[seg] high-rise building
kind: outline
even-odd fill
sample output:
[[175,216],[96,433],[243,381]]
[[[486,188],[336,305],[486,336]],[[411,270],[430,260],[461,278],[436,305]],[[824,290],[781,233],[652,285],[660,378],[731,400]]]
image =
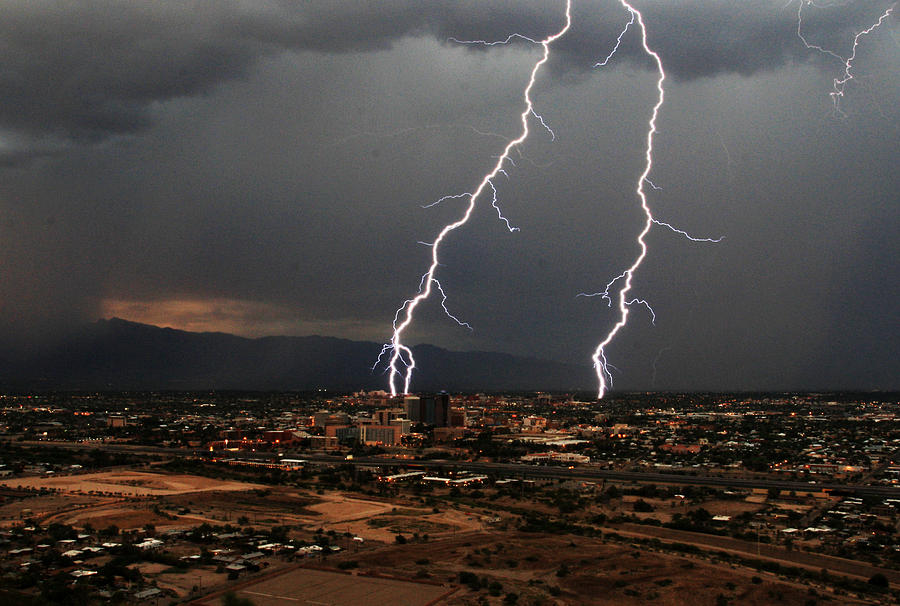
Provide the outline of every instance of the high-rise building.
[[400,418],[404,416],[404,409],[398,408],[381,408],[383,409],[376,410],[373,417],[377,425],[389,425],[392,420],[396,418]]
[[404,398],[404,407],[407,418],[414,422],[424,422],[425,418],[423,404],[421,398],[417,396],[408,396]]
[[407,418],[411,421],[445,428],[449,424],[450,402],[449,394],[445,393],[437,394],[421,394],[417,396],[408,396],[404,398],[404,408]]
[[466,423],[466,412],[464,408],[454,407],[456,408],[451,408],[448,414],[448,426],[453,427],[465,427]]
[[424,404],[424,422],[438,427],[448,427],[450,405],[449,404],[449,394],[445,393],[424,395],[420,397]]

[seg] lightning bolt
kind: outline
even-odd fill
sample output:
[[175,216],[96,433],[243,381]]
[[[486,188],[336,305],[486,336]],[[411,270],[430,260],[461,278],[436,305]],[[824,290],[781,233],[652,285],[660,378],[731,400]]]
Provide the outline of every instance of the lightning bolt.
[[625,0],[620,0],[621,5],[631,14],[631,19],[620,34],[615,47],[608,57],[596,66],[605,66],[616,52],[627,29],[636,21],[641,33],[641,41],[644,51],[656,64],[658,77],[656,85],[658,95],[648,123],[645,153],[645,167],[637,182],[636,192],[645,217],[644,226],[636,238],[640,251],[631,266],[610,282],[602,293],[597,293],[612,305],[612,296],[609,291],[618,281],[625,281],[617,296],[619,319],[596,348],[592,357],[594,367],[599,384],[598,399],[602,399],[612,382],[610,367],[606,354],[606,349],[621,329],[626,325],[630,306],[635,303],[640,303],[649,309],[655,322],[655,314],[646,301],[627,297],[631,289],[634,274],[648,253],[645,238],[656,221],[651,212],[644,187],[653,166],[653,137],[657,131],[656,122],[665,98],[663,84],[666,76],[661,59],[658,54],[649,47],[647,40],[647,31],[642,14]]
[[[549,60],[550,45],[567,32],[571,25],[571,0],[566,0],[565,25],[561,30],[539,41],[517,34],[512,34],[505,40],[497,42],[477,41],[455,41],[464,44],[478,44],[490,46],[497,44],[506,44],[515,39],[521,39],[543,46],[542,56],[534,65],[523,93],[525,108],[520,117],[522,128],[521,134],[507,143],[502,153],[497,159],[493,169],[484,175],[477,188],[472,193],[442,198],[439,202],[454,197],[469,199],[462,215],[459,219],[445,226],[431,244],[431,264],[421,279],[417,294],[404,302],[396,312],[393,325],[393,334],[389,344],[384,344],[375,366],[389,353],[389,385],[392,396],[408,392],[415,363],[411,348],[403,343],[404,333],[413,321],[415,311],[419,304],[427,300],[436,288],[442,295],[442,306],[447,314],[459,324],[468,326],[446,310],[446,295],[435,277],[439,262],[440,246],[449,234],[467,223],[481,195],[489,186],[493,193],[493,206],[510,231],[515,230],[499,211],[493,180],[499,173],[504,173],[503,167],[505,162],[512,162],[510,152],[527,139],[529,132],[529,116],[533,117],[555,137],[540,115],[535,112],[530,96],[538,71]],[[398,378],[402,378],[402,393],[398,390]]]
[[[662,226],[695,242],[719,242],[723,238],[696,238],[684,231],[655,218],[648,204],[645,183],[655,190],[660,190],[648,177],[653,167],[653,139],[657,131],[657,119],[665,98],[664,83],[666,76],[661,59],[658,54],[649,47],[647,40],[647,30],[641,13],[625,0],[620,0],[621,5],[631,14],[631,19],[620,32],[614,48],[606,58],[594,67],[606,66],[616,53],[627,30],[636,21],[641,33],[641,41],[644,52],[655,61],[658,76],[656,86],[658,93],[657,101],[653,108],[648,124],[645,153],[645,167],[637,182],[636,193],[639,198],[645,218],[644,226],[636,239],[640,251],[631,266],[608,283],[603,291],[589,294],[581,293],[580,296],[600,296],[612,307],[613,299],[612,289],[619,282],[624,283],[617,294],[619,318],[596,349],[592,358],[599,383],[598,398],[602,398],[612,383],[611,366],[607,358],[606,350],[620,330],[626,326],[630,306],[636,304],[644,305],[649,311],[655,324],[655,313],[646,300],[627,296],[633,285],[634,274],[645,258],[648,250],[645,238],[653,225]],[[842,76],[833,80],[833,89],[830,93],[836,114],[845,116],[840,104],[846,84],[854,78],[852,68],[860,40],[880,26],[892,13],[897,4],[886,9],[875,23],[855,34],[850,55],[845,58],[832,51],[808,41],[802,31],[802,12],[804,4],[812,4],[812,0],[799,0],[797,35],[808,49],[815,50],[840,60],[844,66]]]
[[896,3],[887,8],[880,16],[876,22],[867,28],[856,33],[853,39],[850,55],[845,58],[833,51],[809,42],[802,32],[802,13],[804,5],[813,4],[812,0],[800,0],[797,15],[797,35],[807,49],[817,51],[837,59],[842,62],[844,67],[842,76],[833,80],[833,89],[829,94],[832,99],[834,114],[841,117],[846,117],[846,113],[841,109],[841,100],[844,95],[844,90],[847,83],[854,79],[852,69],[861,37],[871,33],[880,26],[891,14],[896,7]]
[[[445,314],[459,325],[472,330],[471,326],[451,313],[447,306],[447,295],[436,277],[441,244],[454,231],[467,223],[486,188],[491,189],[491,204],[510,232],[518,231],[500,211],[494,179],[500,174],[509,177],[504,168],[506,163],[515,166],[511,153],[515,150],[522,156],[520,145],[529,137],[529,118],[535,119],[555,141],[555,134],[534,107],[530,95],[540,69],[549,59],[550,45],[565,34],[571,26],[571,0],[566,0],[564,27],[541,41],[515,33],[500,41],[449,39],[460,44],[490,46],[508,44],[516,40],[523,40],[543,47],[542,56],[533,66],[523,94],[525,108],[520,115],[521,133],[517,138],[508,141],[491,170],[484,174],[475,191],[445,196],[424,207],[431,207],[451,199],[467,200],[461,217],[443,227],[432,243],[421,243],[431,247],[431,263],[420,279],[417,294],[404,302],[395,312],[391,340],[383,346],[373,369],[387,356],[389,360],[387,367],[391,394],[408,393],[413,372],[416,366],[411,348],[403,342],[405,332],[412,322],[416,308],[437,290],[441,298],[440,304]],[[649,204],[645,185],[656,191],[662,190],[648,178],[653,168],[654,136],[658,133],[657,121],[665,99],[664,83],[666,75],[661,58],[648,44],[648,34],[642,13],[625,0],[618,0],[631,18],[621,30],[612,49],[604,59],[593,67],[605,67],[617,53],[628,30],[636,23],[640,31],[642,50],[655,64],[657,97],[647,124],[644,168],[637,180],[635,191],[644,215],[643,227],[635,238],[639,251],[632,264],[609,282],[603,291],[577,295],[587,297],[602,297],[611,308],[616,300],[618,319],[593,352],[592,359],[599,385],[597,399],[602,399],[612,384],[612,370],[618,371],[607,358],[607,349],[621,330],[626,326],[631,305],[641,305],[647,309],[654,324],[657,316],[648,301],[631,295],[635,274],[648,254],[647,236],[654,225],[663,227],[694,242],[719,243],[723,238],[699,238],[654,217]],[[854,79],[853,66],[860,40],[882,25],[892,13],[896,3],[887,8],[875,23],[855,33],[850,54],[846,57],[809,41],[803,33],[803,7],[808,4],[814,4],[812,0],[800,0],[797,15],[797,35],[807,49],[817,51],[841,61],[843,65],[842,76],[833,79],[833,89],[830,93],[836,114],[845,116],[840,106],[847,83]],[[654,361],[654,382],[656,373],[656,364],[665,347]],[[500,136],[493,133],[482,133],[474,129],[479,135]],[[397,384],[402,381],[402,392]],[[727,156],[728,151],[722,141]]]
[[[603,291],[588,294],[581,292],[578,296],[592,297],[599,296],[612,308],[614,297],[618,300],[618,308],[619,319],[596,348],[592,357],[599,384],[598,399],[602,399],[612,383],[612,375],[609,369],[614,369],[607,359],[606,350],[620,330],[626,326],[631,305],[643,305],[651,315],[651,322],[655,325],[656,315],[649,302],[644,299],[629,296],[633,283],[634,274],[646,257],[648,250],[645,238],[654,224],[664,227],[694,242],[719,242],[724,238],[699,238],[654,217],[648,203],[645,185],[656,191],[662,190],[650,180],[649,175],[653,167],[653,140],[657,130],[657,118],[665,99],[664,82],[666,77],[661,58],[648,46],[647,31],[642,14],[625,0],[620,0],[621,5],[628,11],[631,17],[618,36],[614,48],[603,61],[597,63],[594,67],[602,67],[608,64],[620,46],[623,37],[630,27],[636,22],[640,30],[643,51],[656,63],[658,77],[656,82],[657,100],[652,110],[648,125],[646,140],[644,169],[637,180],[636,193],[645,216],[644,226],[636,238],[640,252],[631,265],[608,283]],[[611,291],[621,281],[623,285],[614,296]]]

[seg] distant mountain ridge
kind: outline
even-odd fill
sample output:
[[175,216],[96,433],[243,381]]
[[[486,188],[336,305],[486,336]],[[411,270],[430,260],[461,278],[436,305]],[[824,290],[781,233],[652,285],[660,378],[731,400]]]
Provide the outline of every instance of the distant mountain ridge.
[[[319,336],[246,338],[224,333],[195,333],[112,318],[84,325],[64,342],[26,359],[16,359],[8,353],[0,354],[0,388],[7,390],[301,390],[317,389],[344,390],[385,388],[387,379],[382,370],[371,370],[382,344]],[[577,390],[593,388],[594,377],[590,367],[489,352],[454,352],[426,344],[413,347],[417,365],[412,387],[415,391]]]

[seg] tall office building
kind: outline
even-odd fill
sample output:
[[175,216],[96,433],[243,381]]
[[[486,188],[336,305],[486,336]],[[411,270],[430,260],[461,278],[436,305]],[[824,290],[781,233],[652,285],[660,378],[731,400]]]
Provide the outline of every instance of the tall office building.
[[404,407],[407,418],[416,423],[421,422],[425,422],[423,404],[421,398],[417,396],[406,396],[404,399]]
[[446,427],[449,423],[450,399],[448,393],[441,393],[437,394],[422,394],[418,396],[407,396],[404,400],[404,407],[407,418],[414,422],[419,422],[440,427]]
[[449,394],[443,393],[438,394],[430,394],[426,396],[420,396],[424,403],[424,411],[425,423],[439,427],[444,427],[448,426],[450,405],[449,404]]

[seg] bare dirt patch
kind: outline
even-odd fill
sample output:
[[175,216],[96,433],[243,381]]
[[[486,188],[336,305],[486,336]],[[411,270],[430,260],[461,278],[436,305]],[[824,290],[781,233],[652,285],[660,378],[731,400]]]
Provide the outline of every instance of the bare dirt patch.
[[86,495],[73,495],[52,494],[33,496],[16,501],[3,504],[0,508],[0,526],[9,526],[20,523],[27,518],[32,518],[38,520],[43,520],[47,517],[62,511],[68,511],[84,507],[88,507],[100,502],[109,502],[111,499],[94,497]]
[[331,524],[364,519],[389,512],[396,507],[389,502],[366,500],[347,496],[340,494],[324,494],[321,502],[309,507],[311,511],[321,516],[321,521]]
[[[668,606],[690,604],[715,604],[720,595],[736,604],[762,606],[775,603],[804,604],[810,597],[808,586],[779,580],[771,575],[666,553],[642,551],[620,543],[606,543],[602,539],[511,531],[475,533],[422,543],[388,546],[366,553],[343,554],[342,558],[357,561],[360,570],[413,576],[426,574],[434,582],[462,584],[461,589],[446,600],[449,605],[477,604],[486,598],[492,604],[501,604],[506,593],[516,593],[520,604],[540,603],[561,605],[594,604],[607,605],[652,603]],[[490,597],[490,586],[495,583],[496,597]],[[840,603],[859,604],[858,600],[848,599]]]
[[748,512],[758,512],[762,507],[758,504],[735,500],[712,500],[703,502],[701,506],[713,515],[721,515],[736,516]]
[[337,531],[350,533],[368,540],[393,542],[397,533],[410,534],[414,533],[441,536],[464,532],[479,531],[484,527],[480,517],[474,513],[453,509],[441,509],[437,512],[431,508],[402,505],[385,501],[369,500],[338,493],[327,493],[319,496],[321,502],[310,506],[309,510],[316,513],[316,517],[309,519],[309,523],[327,529],[331,527]]
[[[154,578],[158,587],[172,590],[180,598],[196,595],[203,590],[221,585],[223,581],[223,574],[216,573],[213,567],[196,567],[185,573],[161,573]],[[215,602],[219,606],[222,600]]]
[[[16,478],[15,484],[32,489],[48,489],[68,492],[123,496],[157,496],[206,491],[238,491],[253,488],[262,488],[262,485],[224,480],[218,480],[200,476],[181,474],[161,474],[127,470],[44,478]],[[9,486],[8,482],[1,484]]]
[[60,517],[57,521],[77,527],[83,527],[88,524],[97,529],[102,529],[113,525],[122,530],[130,530],[144,528],[147,524],[159,527],[170,525],[170,520],[156,514],[145,506],[136,503],[128,505],[112,505],[106,506],[99,504],[87,510],[76,511]]
[[[334,606],[355,606],[361,604],[376,606],[425,606],[451,591],[453,588],[385,578],[374,578],[312,569],[299,568],[283,573],[270,576],[254,583],[246,584],[234,591],[238,596],[249,599],[258,606],[282,606],[289,603],[310,604],[330,604]],[[217,596],[212,596],[199,602],[204,605],[213,606],[221,603]]]

